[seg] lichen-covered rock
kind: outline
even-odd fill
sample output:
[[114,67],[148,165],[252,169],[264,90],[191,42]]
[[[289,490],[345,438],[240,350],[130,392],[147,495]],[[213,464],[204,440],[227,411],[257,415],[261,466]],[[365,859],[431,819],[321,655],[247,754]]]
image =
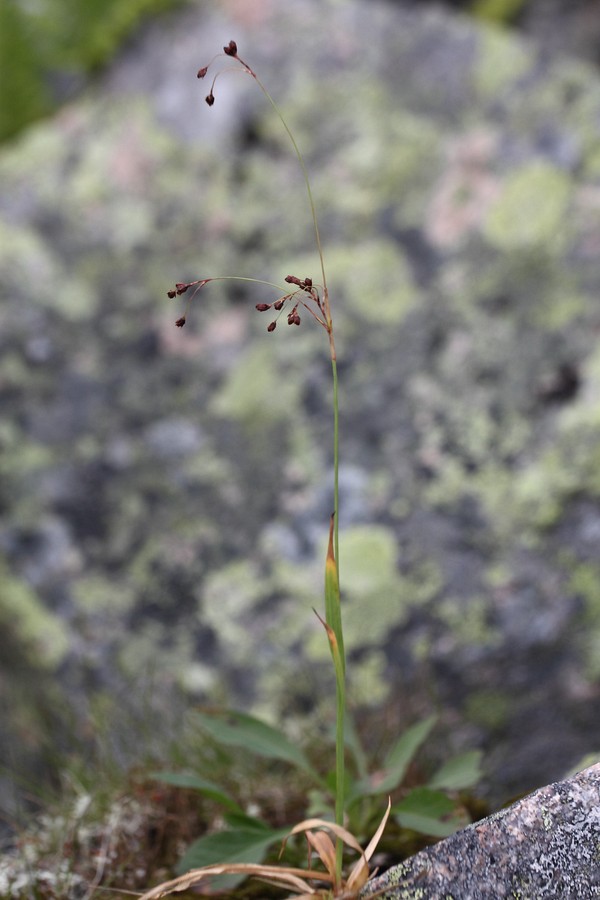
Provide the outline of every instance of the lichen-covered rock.
[[590,900],[600,894],[600,763],[565,780],[544,787],[506,809],[457,833],[372,880],[361,894],[363,898],[376,896],[383,900],[494,900],[508,897],[529,900]]
[[[206,108],[196,69],[232,36],[276,95],[306,156],[322,226],[340,359],[342,460],[341,579],[349,631],[350,673],[359,702],[388,701],[387,722],[403,724],[436,697],[455,748],[483,746],[500,794],[547,781],[600,743],[597,703],[600,671],[600,572],[599,385],[600,93],[596,76],[576,62],[551,63],[525,42],[438,11],[369,4],[298,1],[193,9],[168,17],[134,44],[96,92],[26,134],[0,157],[0,392],[1,406],[0,555],[9,577],[7,608],[35,592],[26,617],[13,620],[15,641],[58,634],[57,651],[35,660],[44,677],[65,687],[74,714],[64,726],[69,748],[88,738],[91,722],[158,718],[157,736],[176,729],[181,709],[176,696],[241,703],[276,717],[295,716],[322,700],[330,672],[325,641],[311,608],[321,602],[324,544],[332,506],[330,376],[325,336],[309,322],[270,334],[254,303],[274,299],[267,290],[223,281],[206,287],[192,303],[185,330],[173,327],[182,305],[164,294],[178,280],[230,273],[279,281],[292,271],[318,276],[303,180],[278,121],[248,78],[219,78],[214,109]],[[37,747],[44,729],[10,727],[6,719],[0,743],[13,734]],[[137,743],[109,725],[113,747]]]

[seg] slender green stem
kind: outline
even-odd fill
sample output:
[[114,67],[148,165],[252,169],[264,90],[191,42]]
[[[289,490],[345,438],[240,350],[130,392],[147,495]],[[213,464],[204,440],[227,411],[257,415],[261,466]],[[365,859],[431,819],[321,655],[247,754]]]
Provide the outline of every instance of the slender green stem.
[[333,395],[333,448],[334,470],[334,512],[335,516],[334,527],[334,546],[338,575],[338,584],[340,579],[339,536],[339,400],[338,383],[337,362],[335,357],[332,357]]
[[[336,673],[336,788],[335,814],[336,823],[343,825],[344,821],[345,795],[345,719],[346,707],[345,684],[345,651],[343,641],[341,648],[342,658],[342,673]],[[334,432],[333,437],[334,475],[334,549],[337,568],[338,584],[338,601],[339,599],[339,418],[339,398],[337,364],[334,352],[332,358]],[[336,874],[340,879],[343,859],[343,844],[339,839],[336,843]],[[341,611],[340,607],[340,627],[342,626]]]
[[[345,674],[336,674],[336,783],[335,806],[335,819],[337,824],[344,825],[345,798],[345,721],[346,705]],[[341,875],[343,856],[343,843],[339,838],[336,842],[336,874],[339,880]]]
[[[314,200],[307,170],[303,157],[293,134],[276,102],[251,68],[240,60],[249,73],[255,80],[280,120],[289,138],[299,162],[304,179],[311,213],[316,244],[320,263],[323,285],[323,303],[331,355],[333,384],[333,447],[334,469],[334,549],[337,574],[337,620],[339,624],[339,638],[338,643],[340,654],[339,663],[336,667],[336,776],[335,819],[337,824],[343,825],[345,804],[345,724],[346,702],[345,677],[345,660],[339,588],[339,402],[337,363],[333,331],[333,326],[323,252]],[[336,842],[336,881],[340,884],[342,867],[343,843],[339,838]]]

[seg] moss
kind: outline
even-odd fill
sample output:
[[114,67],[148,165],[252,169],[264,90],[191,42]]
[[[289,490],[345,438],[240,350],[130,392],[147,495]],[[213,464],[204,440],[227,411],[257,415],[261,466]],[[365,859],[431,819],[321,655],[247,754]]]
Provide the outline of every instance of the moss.
[[482,690],[470,693],[465,702],[465,713],[468,719],[475,724],[484,727],[487,731],[501,730],[509,720],[513,704],[512,698],[507,694],[499,690]]
[[506,177],[500,196],[490,209],[484,225],[484,233],[489,242],[498,249],[506,251],[552,246],[563,240],[565,233],[565,221],[571,190],[571,182],[565,173],[549,163],[537,159],[524,165]]
[[570,567],[572,571],[568,583],[568,590],[583,600],[583,609],[581,618],[584,628],[579,638],[580,651],[584,661],[585,675],[594,682],[600,679],[600,566],[593,563],[583,563],[571,561]]
[[145,17],[182,5],[182,0],[108,0],[104,2],[68,0],[59,3],[51,2],[32,6],[7,0],[0,5],[0,80],[3,86],[3,100],[0,118],[0,141],[13,137],[28,124],[52,111],[57,104],[48,87],[51,77],[75,81],[81,87],[83,74],[107,62],[125,39]]
[[569,590],[578,595],[585,601],[585,616],[589,623],[600,625],[600,567],[592,563],[578,563],[571,576],[569,582]]
[[485,20],[502,24],[508,24],[515,20],[519,13],[526,7],[527,0],[473,0],[471,7],[471,13],[476,17]]

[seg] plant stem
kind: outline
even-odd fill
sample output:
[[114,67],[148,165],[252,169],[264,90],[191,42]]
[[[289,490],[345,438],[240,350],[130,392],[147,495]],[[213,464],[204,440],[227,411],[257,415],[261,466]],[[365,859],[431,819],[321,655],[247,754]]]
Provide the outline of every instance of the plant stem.
[[[344,825],[345,793],[345,723],[346,701],[345,678],[345,654],[343,640],[339,586],[339,401],[337,362],[333,331],[333,326],[323,252],[314,200],[308,174],[304,160],[293,134],[276,102],[252,69],[240,60],[248,72],[255,80],[280,120],[290,140],[300,165],[306,187],[323,282],[323,304],[331,356],[333,387],[333,457],[334,473],[334,549],[337,574],[337,620],[339,624],[338,644],[341,656],[341,666],[336,666],[336,774],[335,819],[337,824]],[[336,873],[337,883],[341,881],[343,842],[337,838],[336,845]]]
[[[332,333],[330,339],[333,387],[333,445],[334,467],[334,548],[337,577],[337,592],[339,635],[339,647],[341,658],[341,666],[336,668],[336,774],[335,819],[337,824],[344,825],[345,793],[345,725],[346,703],[345,674],[345,650],[344,646],[339,583],[339,398],[337,364]],[[343,856],[343,843],[339,838],[336,842],[336,875],[339,881],[341,875]]]
[[338,577],[338,584],[340,580],[339,539],[339,399],[338,384],[337,361],[334,352],[331,359],[332,365],[333,391],[333,449],[334,471],[334,546]]

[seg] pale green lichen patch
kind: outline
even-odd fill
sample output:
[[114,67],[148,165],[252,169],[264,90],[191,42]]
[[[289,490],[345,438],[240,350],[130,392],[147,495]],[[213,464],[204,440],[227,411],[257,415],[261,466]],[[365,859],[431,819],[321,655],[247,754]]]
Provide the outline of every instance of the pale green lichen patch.
[[254,617],[252,613],[257,600],[261,596],[263,589],[255,565],[250,561],[233,562],[224,568],[213,573],[206,579],[202,591],[200,613],[203,623],[211,625],[219,635],[219,641],[243,653],[248,644],[248,630]]
[[367,651],[366,655],[361,653],[357,660],[353,660],[349,677],[349,683],[352,700],[352,704],[356,707],[363,705],[371,708],[376,704],[383,704],[389,697],[389,687],[387,683],[386,673],[388,669],[388,664],[385,653],[377,649]]
[[361,241],[357,246],[337,247],[328,254],[328,267],[332,281],[345,282],[346,314],[351,313],[358,317],[361,322],[374,324],[382,328],[399,324],[405,317],[408,311],[418,302],[419,294],[406,259],[400,248],[391,242],[379,239],[375,242]]
[[[298,382],[293,378],[282,377],[282,373],[277,368],[274,348],[263,344],[254,346],[242,356],[238,364],[230,373],[219,391],[212,400],[211,409],[214,414],[240,420],[252,429],[288,417],[298,398]],[[281,328],[288,327],[284,317],[281,321]]]
[[528,163],[506,177],[499,198],[491,207],[484,226],[484,234],[491,244],[504,251],[515,251],[542,246],[554,245],[563,241],[565,236],[565,221],[571,190],[571,182],[565,173],[551,164],[539,160]]
[[472,647],[497,645],[501,639],[496,629],[491,626],[489,604],[486,598],[481,596],[465,597],[455,597],[449,596],[435,604],[435,615],[447,628],[452,637],[459,642]]
[[90,319],[98,309],[98,296],[92,284],[62,268],[50,248],[31,231],[6,224],[0,220],[0,268],[11,274],[7,287],[16,303],[33,298],[40,307],[45,307],[74,322]]
[[480,31],[477,59],[473,74],[474,87],[485,98],[492,98],[513,85],[530,70],[532,63],[531,57],[526,47],[512,36],[497,28],[489,27]]
[[33,591],[24,583],[11,576],[7,566],[0,562],[0,617],[4,631],[14,634],[33,664],[43,669],[53,670],[64,660],[69,648],[70,639],[67,625],[45,608],[43,604]]
[[340,537],[340,569],[343,574],[347,602],[344,607],[344,625],[350,648],[362,647],[382,641],[392,628],[405,622],[412,608],[424,605],[434,597],[442,587],[443,581],[438,566],[431,560],[424,560],[409,577],[398,574],[396,565],[397,545],[392,532],[382,527],[356,527],[344,530]]

